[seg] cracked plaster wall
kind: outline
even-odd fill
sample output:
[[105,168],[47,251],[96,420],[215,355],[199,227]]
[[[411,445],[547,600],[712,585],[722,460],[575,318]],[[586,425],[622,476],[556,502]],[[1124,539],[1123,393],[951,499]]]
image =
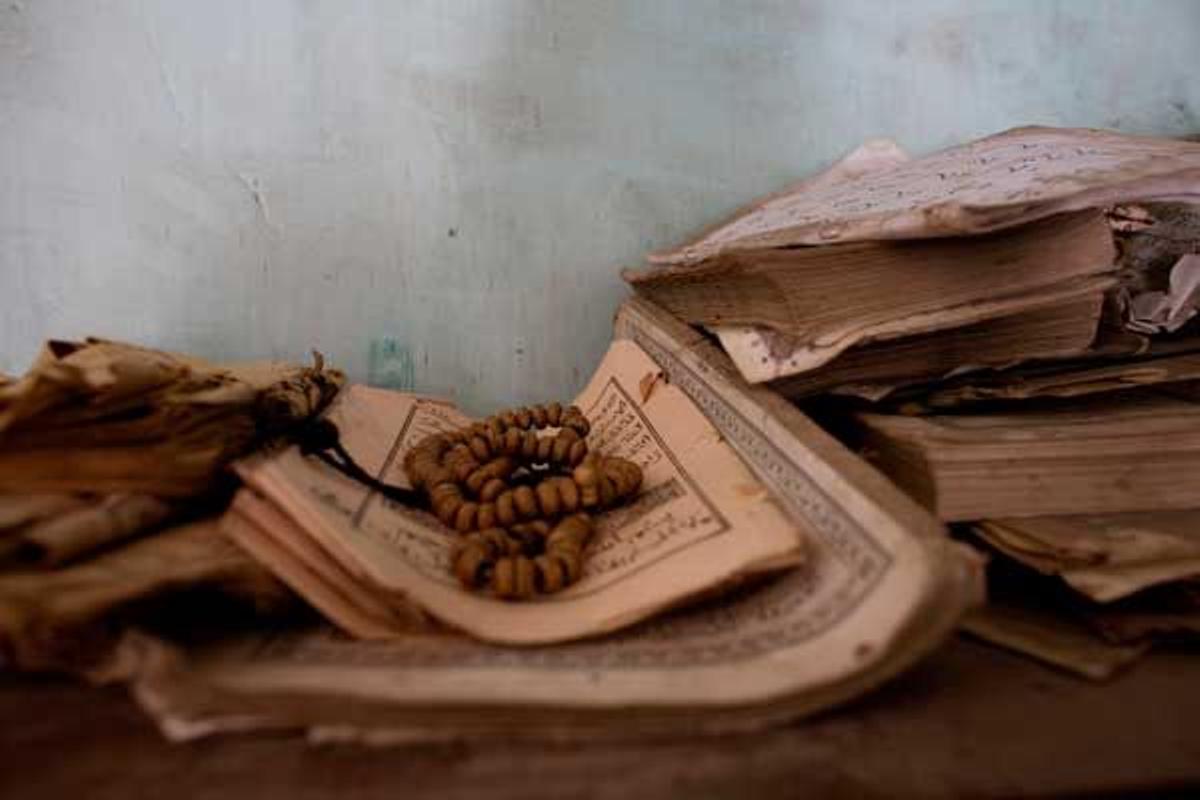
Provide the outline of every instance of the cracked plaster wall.
[[0,371],[19,372],[45,336],[109,335],[216,357],[302,357],[315,345],[357,379],[457,396],[471,410],[573,394],[607,345],[611,315],[623,291],[616,270],[757,196],[827,163],[864,138],[886,134],[918,153],[1021,123],[1093,125],[1170,135],[1200,132],[1200,4],[1191,0],[1078,1],[686,0],[568,2],[549,0],[407,0],[403,2],[2,0],[0,18]]

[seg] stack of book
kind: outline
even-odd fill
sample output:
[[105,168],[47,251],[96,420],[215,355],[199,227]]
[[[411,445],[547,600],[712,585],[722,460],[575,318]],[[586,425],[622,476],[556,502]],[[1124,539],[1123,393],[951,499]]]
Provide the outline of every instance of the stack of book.
[[[1190,550],[1200,539],[1200,323],[1200,143],[1085,130],[1020,128],[914,160],[889,143],[870,142],[824,173],[757,202],[678,249],[650,256],[648,267],[623,273],[638,294],[717,339],[747,382],[763,384],[810,410],[939,519],[969,532],[1022,570],[995,569],[996,575],[1045,576],[1068,593],[1073,617],[1089,620],[1115,649],[1030,644],[1029,617],[1002,616],[995,605],[969,625],[978,633],[1094,677],[1107,676],[1152,637],[1200,629],[1200,603],[1193,602],[1200,566]],[[1102,570],[1123,591],[1089,592],[1068,576]],[[1111,603],[1137,601],[1138,625],[1112,625]],[[1130,538],[1155,544],[1130,550]]]
[[[48,341],[24,376],[0,380],[0,666],[26,670],[54,669],[95,676],[105,670],[125,628],[158,621],[186,631],[220,617],[220,608],[236,606],[232,619],[247,620],[249,607],[285,609],[293,603],[289,592],[265,570],[220,535],[214,518],[227,504],[230,486],[228,463],[307,421],[325,409],[344,381],[342,374],[324,367],[268,362],[217,365],[191,356],[106,340]],[[202,607],[198,618],[185,608]]]

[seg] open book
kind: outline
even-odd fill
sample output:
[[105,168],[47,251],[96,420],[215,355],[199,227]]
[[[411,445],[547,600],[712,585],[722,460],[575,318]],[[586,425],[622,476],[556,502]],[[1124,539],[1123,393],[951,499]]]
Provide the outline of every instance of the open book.
[[653,359],[653,371],[628,401],[646,414],[678,393],[704,412],[719,438],[736,451],[779,508],[807,537],[804,561],[799,567],[714,601],[679,610],[602,638],[549,646],[506,648],[434,631],[416,632],[387,641],[355,641],[325,628],[259,635],[212,649],[178,653],[149,640],[130,641],[128,654],[142,665],[134,693],[172,738],[184,739],[229,730],[267,727],[308,729],[313,735],[385,742],[501,735],[506,737],[605,736],[623,739],[674,732],[713,733],[751,729],[788,720],[860,695],[900,672],[942,642],[981,593],[979,563],[921,508],[781,398],[743,383],[725,357],[699,334],[644,301],[633,300],[620,309],[616,326],[621,345]]
[[[586,552],[582,579],[563,591],[523,603],[505,602],[461,587],[450,571],[451,550],[459,537],[426,511],[398,505],[294,448],[247,461],[237,468],[247,485],[232,514],[241,523],[226,530],[337,623],[353,633],[374,638],[406,632],[415,608],[478,639],[510,644],[535,644],[593,636],[629,625],[701,593],[708,593],[755,575],[799,564],[803,558],[803,535],[690,400],[674,386],[639,386],[657,367],[634,344],[616,341],[576,403],[592,421],[591,450],[627,458],[641,466],[645,485],[633,504],[595,516],[596,533]],[[365,468],[392,484],[408,485],[402,467],[405,453],[429,433],[468,425],[469,420],[449,404],[395,392],[355,386],[344,391],[329,415],[341,430],[342,443]],[[329,594],[338,593],[372,612],[352,615],[345,604],[329,605]],[[391,609],[402,624],[393,623],[380,609]]]

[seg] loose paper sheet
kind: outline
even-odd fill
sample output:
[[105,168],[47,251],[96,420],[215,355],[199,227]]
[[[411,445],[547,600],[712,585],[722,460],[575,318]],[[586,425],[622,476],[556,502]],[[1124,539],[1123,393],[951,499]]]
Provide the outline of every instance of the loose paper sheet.
[[974,526],[975,533],[1006,555],[1044,574],[1058,575],[1078,592],[1098,602],[1110,602],[1155,585],[1200,576],[1200,511],[1160,511],[1128,514],[1087,515],[982,521]]
[[1168,291],[1147,291],[1128,299],[1128,328],[1139,333],[1151,334],[1177,331],[1189,322],[1196,314],[1200,305],[1200,255],[1186,255],[1181,257],[1171,270]]
[[1079,621],[1065,618],[1053,610],[989,604],[968,614],[962,625],[963,630],[985,641],[1029,656],[1043,662],[1095,681],[1107,680],[1142,657],[1149,648],[1149,644],[1118,645],[1106,642],[1091,632]]

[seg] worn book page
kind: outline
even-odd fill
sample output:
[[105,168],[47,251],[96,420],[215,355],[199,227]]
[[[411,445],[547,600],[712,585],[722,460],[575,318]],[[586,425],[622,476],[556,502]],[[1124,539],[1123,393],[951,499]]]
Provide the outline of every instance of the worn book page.
[[[1144,390],[1077,398],[1070,403],[1008,409],[987,413],[914,416],[865,413],[853,414],[854,431],[864,452],[912,495],[946,521],[1081,514],[1101,514],[1196,508],[1200,503],[1200,483],[1192,478],[1200,459],[1200,406],[1193,400],[1168,396],[1166,392]],[[1191,383],[1171,384],[1183,388]]]
[[249,488],[239,492],[231,509],[221,520],[221,530],[261,564],[268,564],[273,574],[303,597],[319,612],[352,636],[362,639],[379,639],[394,638],[404,632],[432,629],[436,627],[423,611],[400,598],[382,596],[378,591],[357,580],[315,543],[288,517]]
[[[802,558],[802,534],[685,395],[671,385],[658,386],[646,400],[638,383],[657,368],[634,344],[615,342],[577,403],[593,423],[589,441],[592,450],[631,459],[641,467],[645,477],[642,491],[633,504],[596,516],[596,534],[587,551],[582,579],[567,590],[526,603],[508,603],[462,588],[450,573],[450,554],[457,537],[429,513],[395,504],[295,449],[253,460],[238,468],[242,477],[365,587],[414,602],[444,622],[486,640],[520,645],[590,636],[622,627],[693,596],[763,571],[796,565]],[[367,469],[389,483],[408,485],[402,467],[404,453],[428,433],[468,422],[452,406],[414,396],[355,386],[346,391],[331,413],[347,450]]]
[[1186,510],[1104,515],[1051,516],[980,521],[972,527],[979,536],[1002,553],[1044,574],[1059,576],[1075,590],[1098,602],[1110,602],[1158,584],[1200,576],[1200,511]]
[[[955,620],[982,592],[979,564],[968,549],[947,539],[944,528],[900,490],[779,395],[767,389],[746,384],[726,356],[699,333],[645,299],[633,298],[623,305],[617,317],[617,336],[634,340],[654,358],[671,384],[680,388],[700,406],[729,443],[746,461],[788,512],[809,534],[812,583],[804,595],[794,597],[796,618],[820,623],[797,650],[823,651],[822,659],[836,662],[840,646],[856,634],[904,640],[900,629],[912,626],[933,640],[944,634],[925,604],[943,605]],[[861,659],[841,651],[841,669],[883,667],[894,653],[885,648]],[[912,632],[906,644],[917,643]]]
[[793,398],[829,391],[878,399],[906,384],[935,379],[981,367],[1008,367],[1029,359],[1066,357],[1084,352],[1095,338],[1103,297],[1098,291],[1090,296],[965,325],[950,332],[942,330],[852,347],[821,368],[807,369],[805,344],[783,333],[761,326],[725,326],[712,329],[744,378],[751,383],[774,381],[771,388]]
[[919,238],[974,234],[1004,228],[1068,211],[1140,200],[1200,200],[1200,143],[1084,129],[1026,127],[1015,129],[880,170],[870,170],[848,179],[781,193],[705,232],[701,237],[673,251],[650,256],[652,264],[691,264],[724,251],[869,240]]
[[165,603],[170,594],[216,587],[231,596],[247,598],[264,608],[291,603],[292,597],[268,572],[219,534],[215,518],[182,525],[118,548],[81,563],[55,570],[27,569],[0,572],[0,664],[26,670],[62,669],[79,672],[95,667],[106,658],[120,630],[121,614],[151,602]]
[[[747,381],[757,383],[796,373],[799,368],[790,354],[801,345],[789,337],[762,326],[740,325],[715,325],[709,327]],[[774,195],[736,212],[734,218],[750,213],[775,201],[797,193],[814,191],[818,188],[896,166],[909,160],[909,155],[893,141],[884,139],[866,141],[823,172],[802,180]],[[702,243],[709,235],[718,235],[725,223],[720,223],[699,234],[697,238]]]
[[406,635],[393,641],[359,642],[326,630],[261,635],[221,650],[171,657],[154,647],[134,692],[168,735],[180,739],[251,727],[306,728],[323,737],[353,738],[380,743],[493,735],[509,737],[602,736],[625,738],[683,732],[712,734],[753,729],[787,720],[862,694],[903,670],[942,641],[981,594],[980,561],[945,537],[942,528],[926,513],[781,398],[741,383],[724,357],[698,334],[640,300],[627,302],[618,317],[617,333],[653,354],[656,366],[643,382],[637,405],[652,419],[680,390],[705,412],[718,432],[743,458],[792,521],[806,532],[806,560],[799,568],[699,606],[672,612],[600,639],[542,647],[504,648],[454,636]]
[[962,625],[963,630],[985,641],[1028,656],[1045,663],[1095,681],[1107,680],[1142,657],[1149,648],[1149,644],[1114,644],[1103,640],[1078,621],[1045,609],[1007,605],[989,604],[973,611],[964,618]]
[[184,508],[183,504],[169,502],[162,498],[146,494],[119,494],[100,497],[86,507],[67,511],[29,525],[11,538],[17,541],[19,553],[24,560],[46,567],[56,567],[85,558],[162,527],[174,515],[179,516]]
[[1200,308],[1200,255],[1188,254],[1181,257],[1171,269],[1165,291],[1145,291],[1126,298],[1127,326],[1130,330],[1145,334],[1166,333],[1176,332],[1194,318]]
[[[760,198],[734,212],[728,219],[709,226],[695,235],[693,243],[682,248],[702,246],[706,242],[723,240],[726,229],[733,221],[759,213],[766,209],[790,202],[794,197],[819,191],[826,191],[850,180],[874,173],[885,172],[911,160],[911,156],[895,141],[883,137],[865,141],[823,171],[803,178],[766,197]],[[672,253],[650,254],[648,260],[652,263],[676,263]]]
[[38,521],[50,518],[91,505],[93,499],[85,495],[45,493],[0,493],[0,539],[10,536],[14,532]]
[[218,482],[228,462],[253,448],[255,444],[320,412],[345,380],[340,372],[326,369],[318,354],[313,367],[271,362],[220,365],[183,355],[112,341],[89,339],[77,342],[49,341],[22,379],[0,387],[0,490],[16,493],[148,494],[166,498],[199,495]]
[[[826,364],[853,346],[951,328],[1094,296],[1116,285],[1115,250],[1109,225],[1100,211],[1084,210],[994,235],[885,243],[859,243],[827,248],[783,248],[724,256],[689,270],[624,271],[623,276],[644,296],[689,323],[709,325],[745,324],[765,326],[795,337],[795,346],[786,358],[790,372],[801,372]],[[903,291],[886,291],[887,287],[903,287]]]
[[1165,640],[1193,640],[1200,635],[1200,578],[1150,588],[1133,596],[1102,605],[1093,605],[1086,609],[1083,616],[1089,626],[1108,641],[1121,644],[1132,644]]
[[1177,353],[1150,356],[1113,363],[1042,364],[1009,372],[989,373],[958,379],[950,385],[923,392],[909,400],[909,408],[935,411],[961,407],[980,402],[1022,400],[1038,398],[1073,398],[1141,388],[1150,386],[1200,380],[1200,338],[1172,342],[1174,346],[1191,350]]

